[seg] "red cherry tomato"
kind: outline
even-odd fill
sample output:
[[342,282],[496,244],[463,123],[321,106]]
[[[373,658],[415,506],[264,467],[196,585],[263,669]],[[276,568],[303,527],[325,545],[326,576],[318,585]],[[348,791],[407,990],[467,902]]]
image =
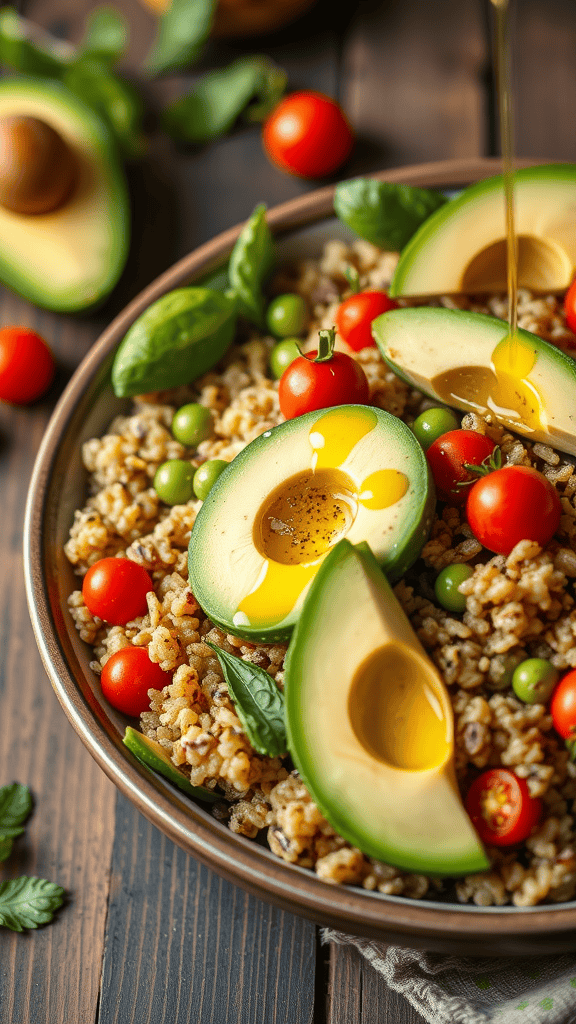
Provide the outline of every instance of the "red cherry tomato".
[[391,309],[398,308],[398,304],[387,296],[386,292],[373,290],[361,292],[352,295],[341,303],[336,314],[336,324],[338,332],[351,349],[358,351],[366,347],[376,346],[371,331],[372,320]]
[[331,358],[325,362],[313,362],[317,352],[313,351],[306,356],[299,356],[287,367],[279,381],[279,402],[281,411],[286,419],[294,418],[307,412],[344,404],[367,404],[369,396],[369,386],[367,378],[360,364],[353,358],[341,352],[333,352]]
[[5,327],[0,330],[0,400],[19,405],[32,402],[46,392],[53,378],[55,370],[55,362],[47,343],[35,332],[24,327]]
[[576,668],[566,674],[558,683],[553,692],[551,700],[550,709],[555,729],[562,738],[573,740],[576,736]]
[[136,717],[149,708],[148,689],[160,690],[171,683],[171,675],[165,672],[155,663],[151,661],[145,647],[126,647],[113,654],[103,667],[101,675],[101,686],[104,697],[116,709],[128,715]]
[[564,302],[564,309],[566,321],[568,326],[573,333],[576,334],[576,278],[572,283],[566,294]]
[[465,801],[465,806],[475,828],[484,843],[497,846],[511,846],[522,842],[528,837],[539,820],[542,812],[542,803],[540,799],[531,797],[526,781],[507,769],[495,768],[486,771],[473,782]]
[[470,527],[477,540],[490,551],[508,556],[519,540],[533,540],[543,547],[549,542],[559,526],[562,509],[559,497],[554,485],[535,469],[523,466],[506,466],[479,479],[467,492],[466,516]]
[[480,465],[493,454],[496,444],[485,436],[473,430],[456,429],[443,434],[428,447],[426,454],[434,480],[439,499],[454,504],[463,504],[467,499],[469,487],[458,485],[475,479],[474,473],[467,470],[464,465]]
[[92,614],[113,625],[123,625],[137,617],[144,615],[147,611],[146,594],[153,589],[151,577],[145,569],[130,559],[109,557],[99,560],[89,568],[84,578],[82,592],[84,602]]
[[262,136],[265,151],[270,160],[283,171],[305,178],[319,178],[330,174],[342,164],[350,152],[353,144],[353,132],[340,106],[327,96],[313,91],[303,91],[290,94],[280,101],[264,124]]

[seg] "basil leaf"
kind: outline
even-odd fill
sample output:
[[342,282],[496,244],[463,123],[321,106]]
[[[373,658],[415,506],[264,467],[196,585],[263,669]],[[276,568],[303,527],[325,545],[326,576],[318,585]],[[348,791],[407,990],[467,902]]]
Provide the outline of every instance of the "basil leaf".
[[235,299],[219,292],[199,287],[188,287],[171,291],[156,301],[134,322],[121,343],[114,360],[112,371],[112,382],[116,396],[130,396],[170,388],[191,382],[214,365],[224,354],[233,339],[237,312]]
[[448,200],[438,192],[392,183],[359,178],[336,185],[334,208],[338,217],[359,236],[386,250],[399,251],[405,246],[420,225],[437,209]]
[[263,328],[265,324],[264,314],[265,300],[262,290],[262,284],[269,273],[273,264],[274,253],[273,240],[266,218],[266,208],[264,204],[259,204],[244,227],[233,249],[229,263],[229,276],[231,287],[231,293],[237,298],[239,312],[256,325]]
[[270,675],[259,667],[227,653],[209,641],[203,641],[214,651],[219,660],[230,695],[247,736],[251,744],[257,752],[266,756],[277,757],[287,752],[287,743],[284,713],[284,702],[283,695]]
[[158,33],[152,48],[145,61],[145,69],[149,74],[158,75],[180,70],[192,64],[198,57],[205,42],[209,35],[216,5],[216,0],[171,0],[170,5],[159,21]]
[[5,861],[9,856],[11,852],[13,845],[13,840],[4,836],[0,835],[0,863]]
[[[265,56],[248,56],[235,61],[227,67],[203,75],[187,94],[166,108],[163,114],[163,124],[168,134],[178,141],[193,144],[202,144],[224,135],[232,126],[243,111],[250,120],[261,119],[279,99],[286,85],[286,75]],[[250,106],[253,97],[257,101]]]
[[85,33],[80,45],[81,53],[96,55],[112,64],[126,52],[128,41],[128,26],[126,20],[116,8],[109,6],[102,6],[91,11],[87,19]]
[[26,928],[36,928],[51,921],[56,910],[62,905],[65,895],[64,889],[52,882],[34,877],[24,876],[0,883],[0,925],[21,933]]
[[26,786],[18,783],[0,787],[0,839],[12,839],[22,834],[24,830],[21,826],[31,812],[32,806],[32,799],[30,791]]
[[142,131],[143,104],[140,95],[130,83],[114,74],[99,56],[83,55],[65,70],[62,79],[65,85],[104,119],[115,136],[122,154],[125,158],[137,158],[143,155],[146,148],[146,141]]
[[59,78],[67,64],[74,59],[75,51],[71,45],[48,35],[30,21],[20,17],[12,7],[2,7],[0,11],[0,62],[23,74],[53,78]]

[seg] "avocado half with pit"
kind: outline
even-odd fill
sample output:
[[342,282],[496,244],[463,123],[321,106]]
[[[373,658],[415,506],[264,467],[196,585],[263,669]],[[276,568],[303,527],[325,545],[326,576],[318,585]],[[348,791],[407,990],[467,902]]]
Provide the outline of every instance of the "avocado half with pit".
[[462,803],[454,772],[453,714],[447,691],[436,669],[426,655],[394,593],[366,544],[355,547],[344,539],[329,553],[314,579],[289,646],[285,669],[284,689],[289,751],[316,804],[338,833],[369,856],[408,871],[454,876],[488,869],[489,861]]
[[351,405],[316,411],[287,421],[254,440],[224,469],[197,515],[189,544],[189,573],[191,589],[206,614],[225,631],[260,643],[287,639],[299,615],[309,585],[330,548],[346,535],[352,542],[368,541],[384,570],[396,579],[416,560],[429,531],[436,501],[424,452],[404,422],[377,408]]
[[[503,176],[495,176],[470,186],[427,218],[402,251],[389,291],[392,296],[427,296],[456,293],[474,294],[507,290],[507,258],[505,200]],[[554,164],[517,169],[513,176],[515,227],[518,240],[518,283],[537,292],[562,292],[569,286],[576,271],[576,164]]]
[[487,413],[510,429],[532,441],[548,444],[576,456],[576,361],[559,349],[530,332],[519,330],[511,337],[506,322],[483,314],[428,307],[410,307],[390,311],[377,318],[372,325],[373,336],[385,361],[402,378],[437,401],[465,411],[473,411],[483,415]]
[[20,213],[0,205],[0,281],[37,305],[60,312],[74,312],[92,307],[101,302],[116,284],[126,261],[130,231],[127,187],[115,143],[108,129],[94,112],[58,82],[17,77],[0,80],[0,118],[33,118],[51,127],[64,142],[71,155],[75,170],[71,192],[58,207],[46,213]]

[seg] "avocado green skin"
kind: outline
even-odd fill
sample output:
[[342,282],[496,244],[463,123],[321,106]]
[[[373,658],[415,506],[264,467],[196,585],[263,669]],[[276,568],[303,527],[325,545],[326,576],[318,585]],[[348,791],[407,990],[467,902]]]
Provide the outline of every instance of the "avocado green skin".
[[182,772],[172,765],[170,761],[161,757],[152,747],[149,739],[128,725],[122,741],[135,757],[149,769],[161,774],[169,781],[189,796],[209,802],[214,802],[221,799],[221,795],[201,787],[196,787],[191,784]]
[[[458,216],[461,211],[466,209],[478,199],[494,191],[502,194],[504,183],[503,175],[498,175],[483,180],[467,187],[456,197],[450,200],[429,216],[402,250],[401,255],[388,290],[390,297],[403,296],[407,278],[417,257],[442,224],[450,218]],[[538,166],[514,169],[514,180],[517,185],[530,181],[571,182],[576,186],[576,164],[548,164]]]
[[[326,622],[326,615],[318,616],[318,607],[325,603],[331,589],[340,590],[346,586],[346,569],[352,560],[360,560],[367,575],[376,590],[390,590],[385,577],[367,544],[352,545],[345,539],[337,544],[324,560],[310,587],[298,622],[295,627],[285,660],[284,695],[288,748],[297,769],[317,806],[339,835],[371,857],[400,867],[404,870],[440,876],[469,874],[488,869],[490,864],[479,841],[467,854],[448,866],[428,854],[425,834],[420,849],[416,851],[393,845],[385,846],[378,842],[347,813],[336,793],[331,794],[318,782],[315,764],[317,753],[309,748],[304,736],[304,724],[307,713],[315,711],[308,707],[305,691],[307,673],[306,664],[319,622],[322,630],[333,628],[337,635],[342,629],[338,622]],[[349,612],[352,617],[355,609],[354,595],[350,594]],[[413,810],[407,806],[407,816]]]
[[[268,643],[285,642],[291,635],[295,619],[281,625],[258,628],[234,624],[219,603],[217,572],[206,563],[202,538],[211,531],[211,517],[226,491],[241,481],[247,469],[263,449],[296,430],[308,430],[313,422],[331,410],[324,408],[284,422],[249,443],[220,474],[199,511],[194,524],[189,544],[188,561],[189,580],[192,591],[200,606],[214,624],[226,632],[256,643]],[[420,514],[416,523],[400,549],[392,552],[383,567],[388,578],[397,581],[417,559],[431,529],[436,503],[434,483],[424,452],[408,427],[395,417],[375,407],[370,407],[382,424],[392,420],[401,429],[406,444],[412,451],[420,475],[417,499],[420,504]],[[263,489],[262,502],[267,497]]]
[[72,289],[55,290],[48,265],[45,281],[31,281],[25,266],[13,264],[9,239],[0,240],[0,280],[7,286],[34,304],[57,312],[68,313],[92,310],[100,306],[116,284],[124,268],[128,253],[130,237],[130,209],[127,184],[114,137],[106,125],[91,109],[60,83],[55,81],[17,76],[0,81],[0,104],[4,98],[39,98],[49,102],[62,112],[70,111],[75,119],[81,120],[85,139],[89,142],[93,159],[100,169],[108,192],[110,236],[106,264],[102,266],[102,276],[96,287],[92,284],[85,294],[76,284]]

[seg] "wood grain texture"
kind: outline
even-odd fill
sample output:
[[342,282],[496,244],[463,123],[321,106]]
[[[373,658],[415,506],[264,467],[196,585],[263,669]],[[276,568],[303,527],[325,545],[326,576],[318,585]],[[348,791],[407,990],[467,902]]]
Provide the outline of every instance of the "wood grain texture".
[[331,944],[330,951],[330,967],[327,1024],[374,1024],[377,1020],[379,1024],[423,1024],[423,1019],[404,997],[389,989],[384,979],[373,967],[368,964],[355,948]]

